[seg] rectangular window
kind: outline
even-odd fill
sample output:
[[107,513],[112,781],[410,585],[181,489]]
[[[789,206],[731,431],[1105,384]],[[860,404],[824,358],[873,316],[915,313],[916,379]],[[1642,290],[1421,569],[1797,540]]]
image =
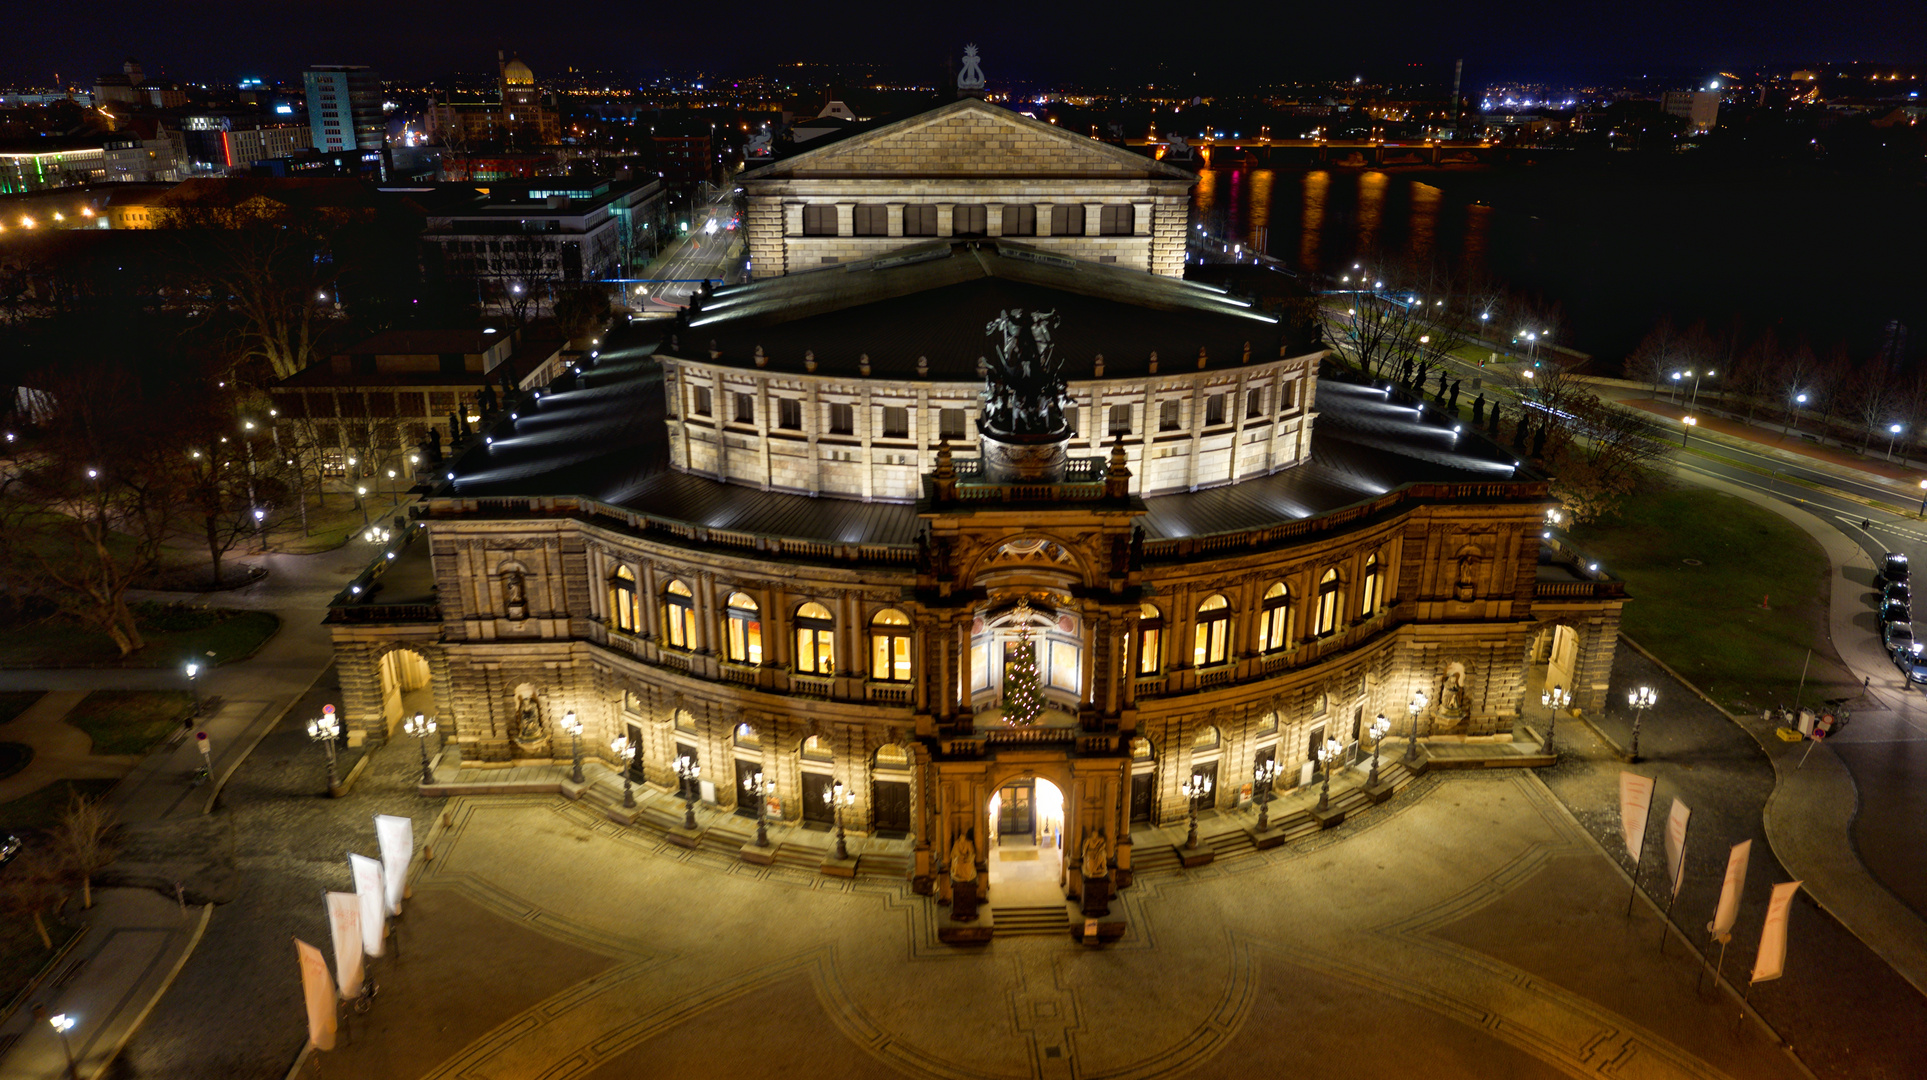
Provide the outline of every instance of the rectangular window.
[[693,400],[691,410],[693,415],[706,417],[712,415],[712,400],[711,391],[704,387],[694,387],[693,392]]
[[1036,207],[1027,204],[1023,205],[1006,204],[1002,208],[1001,234],[1005,236],[1034,236],[1036,232]]
[[1298,384],[1297,380],[1289,380],[1282,385],[1280,396],[1280,412],[1288,412],[1296,407]]
[[837,209],[834,205],[806,205],[803,209],[803,236],[833,236],[838,235]]
[[908,407],[887,406],[882,408],[882,438],[903,439],[909,437]]
[[1247,397],[1245,415],[1247,419],[1260,418],[1264,415],[1263,404],[1263,393],[1261,389],[1252,389],[1247,392]]
[[1174,431],[1180,429],[1180,402],[1174,398],[1160,402],[1160,410],[1159,431]]
[[753,424],[755,420],[754,399],[752,394],[736,392],[732,394],[733,402],[733,422],[743,424]]
[[851,404],[832,403],[828,405],[828,430],[831,435],[851,435],[854,431],[854,410]]
[[988,234],[988,223],[987,207],[982,205],[958,205],[953,207],[952,222],[952,235],[961,236],[983,236]]
[[778,400],[778,428],[790,430],[801,430],[802,426],[801,415],[801,401],[797,399],[782,398]]
[[965,409],[939,409],[939,440],[960,441],[965,438]]
[[1108,411],[1107,434],[1114,437],[1119,436],[1127,436],[1131,434],[1131,417],[1132,407],[1128,404],[1111,405]]
[[853,211],[853,234],[859,236],[888,236],[888,207],[880,204],[858,204]]
[[937,235],[937,207],[933,205],[905,205],[903,209],[903,236],[931,237]]
[[1225,423],[1226,413],[1226,393],[1216,393],[1206,398],[1206,426],[1220,425]]
[[1059,205],[1052,207],[1051,220],[1051,232],[1053,236],[1072,235],[1085,235],[1085,207],[1081,205]]
[[1102,206],[1100,213],[1100,234],[1107,236],[1128,236],[1134,234],[1134,206],[1128,205]]

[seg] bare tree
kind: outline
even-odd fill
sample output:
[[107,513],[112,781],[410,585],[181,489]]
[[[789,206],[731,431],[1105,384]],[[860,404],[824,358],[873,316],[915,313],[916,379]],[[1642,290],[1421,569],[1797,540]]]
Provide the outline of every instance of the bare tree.
[[1674,373],[1692,364],[1685,336],[1680,333],[1669,316],[1664,316],[1647,334],[1626,360],[1626,374],[1628,378],[1649,383],[1656,397]]
[[1602,400],[1562,364],[1547,364],[1532,371],[1531,377],[1509,375],[1499,380],[1514,387],[1524,409],[1544,427],[1546,444],[1540,462],[1552,477],[1551,491],[1576,523],[1612,516],[1635,489],[1641,474],[1654,461],[1671,452],[1662,432],[1646,414]]
[[16,858],[0,876],[0,909],[13,918],[30,917],[44,948],[50,950],[55,946],[45,922],[45,913],[60,903],[64,895],[61,883],[61,865],[51,852],[31,848]]
[[1886,366],[1882,358],[1876,356],[1862,365],[1857,382],[1857,393],[1854,399],[1856,409],[1863,423],[1863,442],[1859,452],[1864,455],[1874,434],[1890,423],[1897,406],[1902,403],[1901,389],[1887,377]]
[[74,791],[68,806],[50,835],[52,854],[64,871],[80,882],[83,898],[83,908],[91,908],[91,877],[114,861],[120,849],[113,836],[118,825],[117,814],[100,800],[89,799]]
[[164,223],[183,232],[186,263],[209,298],[208,317],[227,329],[233,354],[239,361],[259,363],[275,380],[288,377],[304,369],[319,356],[321,339],[337,309],[339,266],[329,243],[330,225],[323,217],[312,219],[267,211],[188,207],[169,210]]

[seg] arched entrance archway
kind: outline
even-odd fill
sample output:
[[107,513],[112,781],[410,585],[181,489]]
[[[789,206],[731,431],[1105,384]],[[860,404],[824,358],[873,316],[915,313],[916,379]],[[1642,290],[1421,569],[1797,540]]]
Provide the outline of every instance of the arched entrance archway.
[[1063,901],[1064,792],[1053,781],[1032,775],[1007,778],[990,796],[987,816],[991,833],[989,852],[990,895],[1001,905],[1043,904]]
[[436,714],[430,667],[425,657],[411,648],[399,647],[381,656],[378,666],[381,688],[384,731],[392,733],[404,718],[420,713],[432,716]]

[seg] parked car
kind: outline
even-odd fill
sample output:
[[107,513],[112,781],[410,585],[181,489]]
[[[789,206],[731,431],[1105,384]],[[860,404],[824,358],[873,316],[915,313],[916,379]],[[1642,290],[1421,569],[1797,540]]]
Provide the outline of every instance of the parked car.
[[1896,582],[1904,582],[1909,580],[1909,559],[1904,553],[1889,552],[1884,555],[1881,578],[1889,583]]
[[1896,657],[1904,652],[1911,652],[1915,644],[1914,635],[1909,622],[1897,622],[1886,625],[1883,634],[1883,642],[1891,657]]
[[1903,676],[1908,682],[1927,684],[1927,651],[1917,642],[1907,651],[1897,654],[1894,658],[1896,664]]
[[1895,622],[1910,622],[1909,604],[1895,599],[1881,602],[1878,618],[1880,626]]
[[1887,585],[1883,592],[1883,603],[1897,601],[1903,603],[1910,603],[1910,589],[1907,582],[1894,582]]
[[9,834],[0,837],[0,868],[4,868],[18,853],[21,847],[21,842],[18,836]]

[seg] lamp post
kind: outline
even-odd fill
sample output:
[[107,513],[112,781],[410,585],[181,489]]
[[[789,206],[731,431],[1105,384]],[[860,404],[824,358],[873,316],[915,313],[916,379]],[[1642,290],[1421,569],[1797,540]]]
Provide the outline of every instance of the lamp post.
[[1269,759],[1257,764],[1254,769],[1254,784],[1260,808],[1257,824],[1257,830],[1261,832],[1269,829],[1268,814],[1268,807],[1273,798],[1272,788],[1278,769],[1275,759]]
[[1903,425],[1897,423],[1889,424],[1890,441],[1886,456],[1890,462],[1893,458],[1893,449],[1898,435],[1904,430]]
[[1696,417],[1689,415],[1682,418],[1682,438],[1681,445],[1683,449],[1686,445],[1691,429],[1697,425],[1698,421]]
[[1924,520],[1927,520],[1927,480],[1921,480],[1919,485],[1923,493],[1920,515]]
[[77,1065],[72,1050],[68,1033],[78,1022],[73,1016],[63,1013],[51,1017],[47,1020],[57,1033],[63,1048],[69,1080],[78,1080]]
[[831,788],[823,792],[824,801],[833,809],[836,827],[836,839],[837,843],[835,857],[839,861],[847,861],[849,857],[847,852],[846,837],[843,815],[843,809],[854,804],[856,794],[839,780],[832,784]]
[[1809,396],[1805,393],[1796,393],[1793,397],[1793,406],[1788,410],[1787,421],[1783,426],[1783,435],[1788,434],[1792,420],[1798,407],[1804,406]]
[[426,749],[426,737],[437,730],[436,721],[419,712],[411,718],[404,721],[404,730],[407,734],[417,738],[422,769],[422,784],[435,783]]
[[767,800],[774,788],[773,782],[765,782],[763,773],[759,770],[743,781],[744,790],[753,795],[757,801],[757,824],[756,847],[769,847],[766,830],[767,816]]
[[1696,373],[1688,372],[1694,377],[1694,385],[1688,407],[1689,412],[1696,408],[1697,396],[1701,376],[1712,377],[1716,376],[1717,372],[1711,369]]
[[1554,731],[1557,711],[1569,706],[1571,699],[1571,693],[1556,685],[1551,689],[1542,692],[1542,703],[1549,711],[1548,725],[1542,748],[1542,752],[1548,755],[1554,754]]
[[1329,809],[1329,784],[1333,760],[1344,750],[1343,744],[1334,739],[1328,738],[1318,752],[1318,758],[1323,772],[1320,798],[1316,808],[1320,813]]
[[1671,398],[1676,404],[1678,401],[1678,396],[1681,385],[1681,381],[1686,373],[1677,371],[1670,374],[1670,379],[1672,383],[1671,394]]
[[367,528],[371,523],[366,508],[365,497],[367,493],[367,489],[365,485],[357,484],[355,488],[357,506],[363,514],[364,520],[364,528]]
[[1423,691],[1415,691],[1412,699],[1408,706],[1412,721],[1411,735],[1403,761],[1409,766],[1415,763],[1417,759],[1418,716],[1427,705],[1427,697]]
[[1187,800],[1189,820],[1189,829],[1184,846],[1188,849],[1195,849],[1198,844],[1197,813],[1197,801],[1211,792],[1212,784],[1210,778],[1200,773],[1194,773],[1191,778],[1180,786],[1180,792]]
[[[634,808],[636,804],[634,799],[630,775],[630,762],[626,762],[622,765],[623,787],[623,807]],[[620,761],[631,753],[630,740],[625,734],[612,740],[611,747]]]
[[310,722],[307,726],[307,733],[311,740],[321,743],[326,753],[328,788],[331,794],[337,785],[336,774],[336,741],[341,730],[334,705],[324,705],[322,716]]
[[395,481],[397,477],[397,471],[392,468],[386,470],[386,474],[390,487],[391,508],[399,506],[398,497]]
[[1389,732],[1392,723],[1380,712],[1368,729],[1373,741],[1373,751],[1372,762],[1367,784],[1368,788],[1378,786],[1379,780],[1380,744],[1384,735]]
[[565,713],[561,728],[572,736],[572,756],[573,766],[571,777],[572,783],[581,784],[585,782],[581,745],[581,735],[583,726],[572,709]]
[[1640,730],[1644,712],[1657,702],[1656,692],[1648,686],[1642,686],[1628,693],[1629,706],[1635,710],[1635,717],[1632,729],[1631,747],[1628,759],[1629,763],[1638,763],[1640,759],[1638,747]]
[[[193,717],[198,717],[202,710],[203,704],[198,687],[197,677],[201,666],[195,662],[189,662],[184,665],[184,672],[189,685],[193,701]],[[190,717],[190,727],[192,726]]]
[[694,813],[694,806],[696,794],[695,784],[700,774],[700,767],[695,759],[687,755],[682,755],[675,760],[675,769],[680,778],[685,802],[685,819],[683,825],[685,829],[693,830],[697,828]]

